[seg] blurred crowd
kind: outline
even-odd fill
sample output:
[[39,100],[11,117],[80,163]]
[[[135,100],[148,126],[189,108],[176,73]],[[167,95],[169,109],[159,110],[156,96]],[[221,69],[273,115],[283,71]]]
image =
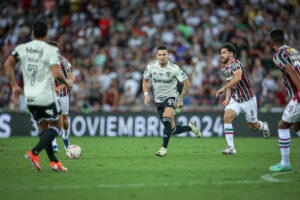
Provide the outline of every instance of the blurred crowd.
[[[222,98],[216,99],[215,94],[217,89],[224,85],[224,79],[220,72],[219,51],[221,46],[226,42],[232,42],[237,50],[236,58],[240,59],[245,65],[252,86],[255,90],[260,111],[275,111],[285,106],[288,100],[282,81],[280,73],[275,67],[272,61],[273,52],[270,46],[268,37],[271,30],[275,28],[283,28],[286,32],[287,43],[299,50],[300,47],[300,6],[297,0],[193,0],[45,0],[8,0],[0,2],[0,61],[1,65],[0,76],[0,109],[5,110],[26,110],[23,100],[17,107],[10,101],[11,91],[3,70],[3,63],[15,46],[31,40],[31,26],[36,19],[44,19],[49,25],[48,39],[59,42],[61,54],[71,61],[76,80],[70,96],[70,111],[92,112],[116,110],[120,111],[153,109],[153,106],[147,109],[143,104],[143,94],[141,86],[143,72],[146,66],[151,60],[155,59],[156,47],[163,44],[169,48],[169,59],[183,69],[188,75],[192,85],[189,95],[184,102],[186,110],[208,109],[213,110],[223,110]],[[20,67],[16,67],[17,82],[22,86],[22,78]]]

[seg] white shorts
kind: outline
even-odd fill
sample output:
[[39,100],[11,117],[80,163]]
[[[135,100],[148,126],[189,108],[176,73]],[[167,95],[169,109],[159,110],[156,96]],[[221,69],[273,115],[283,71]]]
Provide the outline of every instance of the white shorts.
[[296,122],[300,122],[300,104],[296,101],[298,100],[290,100],[284,111],[282,118],[283,121],[290,123]]
[[232,97],[229,103],[225,108],[225,111],[229,109],[233,110],[237,113],[237,117],[239,115],[241,111],[244,111],[246,116],[246,120],[251,123],[255,123],[258,121],[257,116],[258,111],[257,108],[257,102],[255,97],[254,97],[249,100],[245,102],[240,103],[236,102]]
[[61,107],[62,113],[60,114],[64,115],[68,115],[69,111],[69,96],[65,96],[63,97],[58,97],[59,100],[61,104]]

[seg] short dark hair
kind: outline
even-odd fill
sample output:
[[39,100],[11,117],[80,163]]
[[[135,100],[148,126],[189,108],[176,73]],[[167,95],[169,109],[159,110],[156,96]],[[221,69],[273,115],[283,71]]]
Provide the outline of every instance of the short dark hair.
[[168,51],[166,46],[160,46],[157,48],[157,52],[160,50],[164,50]]
[[59,47],[59,44],[57,42],[50,40],[46,42],[49,43],[47,44],[57,47]]
[[235,56],[236,50],[233,44],[228,42],[229,43],[225,43],[221,48],[221,49],[226,48],[228,51],[233,53],[233,56]]
[[276,29],[274,30],[270,33],[270,35],[271,41],[275,44],[280,45],[284,44],[285,41],[284,36],[284,31],[280,29]]
[[48,28],[46,23],[43,21],[38,21],[34,23],[33,28],[33,32],[34,38],[42,38],[46,36]]

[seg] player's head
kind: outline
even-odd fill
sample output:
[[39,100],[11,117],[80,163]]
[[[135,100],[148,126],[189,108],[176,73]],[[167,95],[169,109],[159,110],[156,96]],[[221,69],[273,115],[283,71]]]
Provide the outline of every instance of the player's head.
[[159,46],[157,49],[157,55],[158,63],[159,61],[160,65],[165,66],[167,64],[168,58],[168,51],[166,47],[164,46]]
[[276,29],[274,30],[270,33],[271,45],[272,47],[276,46],[280,46],[279,47],[283,45],[284,45],[285,41],[284,36],[284,31],[280,29]]
[[236,51],[234,45],[230,43],[225,43],[221,48],[220,52],[221,56],[221,62],[224,64],[228,63],[230,60],[234,58]]
[[48,28],[46,23],[42,21],[38,21],[34,23],[33,28],[33,35],[35,39],[46,39],[47,35],[47,32]]

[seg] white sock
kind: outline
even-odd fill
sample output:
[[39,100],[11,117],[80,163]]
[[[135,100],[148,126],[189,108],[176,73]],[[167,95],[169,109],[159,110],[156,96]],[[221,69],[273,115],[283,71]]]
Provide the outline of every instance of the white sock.
[[231,123],[229,124],[224,124],[224,132],[225,136],[228,146],[232,147],[233,148],[234,148],[233,135],[234,133],[233,128]]
[[281,164],[283,167],[287,167],[289,164],[290,145],[291,141],[290,130],[288,129],[278,129],[278,135],[279,137],[278,142],[279,140],[279,145],[281,153]]
[[55,137],[52,141],[52,146],[57,146],[56,138]]
[[64,139],[68,139],[70,134],[69,128],[68,130],[63,130],[62,138]]
[[258,121],[260,125],[259,130],[260,131],[264,129],[264,125],[262,121]]
[[295,133],[300,137],[300,130]]

